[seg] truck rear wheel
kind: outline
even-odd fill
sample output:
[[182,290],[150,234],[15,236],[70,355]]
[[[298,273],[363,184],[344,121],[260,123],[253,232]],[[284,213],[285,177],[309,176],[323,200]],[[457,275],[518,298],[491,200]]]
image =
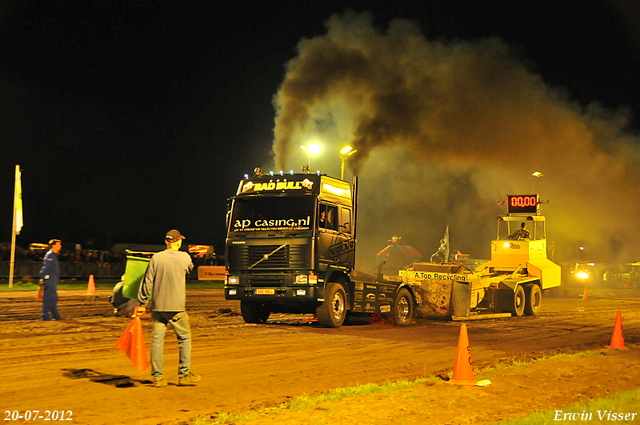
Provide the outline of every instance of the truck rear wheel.
[[531,284],[529,285],[525,285],[525,293],[526,297],[525,308],[525,315],[536,316],[538,313],[540,308],[542,295],[540,288],[537,284]]
[[410,293],[407,289],[403,288],[398,293],[394,302],[392,314],[393,316],[394,324],[397,326],[405,326],[410,324],[413,318],[414,308],[413,299]]
[[266,323],[270,314],[269,310],[265,306],[263,303],[259,303],[246,301],[242,300],[241,303],[241,312],[242,316],[246,323]]
[[499,290],[498,295],[498,309],[505,312],[509,312],[514,316],[522,316],[525,309],[525,293],[522,285],[517,285],[514,291],[508,290]]
[[326,327],[336,328],[341,326],[345,319],[347,311],[346,307],[347,303],[347,299],[345,291],[343,287],[340,283],[328,283],[324,292],[324,302],[316,310],[316,315],[321,326]]

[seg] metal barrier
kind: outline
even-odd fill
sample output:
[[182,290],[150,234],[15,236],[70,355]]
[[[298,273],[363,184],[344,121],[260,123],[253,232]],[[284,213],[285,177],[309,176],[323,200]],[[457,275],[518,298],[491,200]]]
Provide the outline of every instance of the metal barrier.
[[[87,278],[92,275],[97,278],[120,278],[125,270],[125,263],[114,264],[104,263],[85,263],[59,262],[61,278]],[[14,267],[14,277],[23,279],[28,277],[34,280],[39,279],[39,274],[42,267],[42,262],[34,262],[16,261]],[[10,269],[10,261],[2,261],[0,264],[0,278],[8,278]]]

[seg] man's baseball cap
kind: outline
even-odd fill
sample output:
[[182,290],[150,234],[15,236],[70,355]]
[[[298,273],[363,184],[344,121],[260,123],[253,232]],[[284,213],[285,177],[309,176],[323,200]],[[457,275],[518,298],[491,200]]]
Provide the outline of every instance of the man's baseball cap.
[[165,240],[171,243],[174,243],[185,238],[178,230],[174,229],[173,229],[166,233],[166,235]]

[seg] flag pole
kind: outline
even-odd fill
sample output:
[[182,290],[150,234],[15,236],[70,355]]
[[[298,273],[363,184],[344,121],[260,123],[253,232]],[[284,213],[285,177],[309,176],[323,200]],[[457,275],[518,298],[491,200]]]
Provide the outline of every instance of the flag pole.
[[450,247],[449,227],[449,224],[447,224],[447,225],[444,238],[446,243],[445,261],[443,262],[448,263],[449,263]]
[[20,166],[16,164],[15,176],[14,195],[13,210],[12,233],[11,247],[10,264],[9,289],[13,287],[14,274],[15,258],[15,253],[16,229],[17,209],[18,203],[17,197],[21,195],[20,184]]

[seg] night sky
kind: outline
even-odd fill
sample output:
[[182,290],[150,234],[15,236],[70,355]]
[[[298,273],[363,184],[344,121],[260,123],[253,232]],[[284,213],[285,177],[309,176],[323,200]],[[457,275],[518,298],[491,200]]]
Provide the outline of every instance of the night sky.
[[17,240],[21,246],[56,238],[88,248],[107,249],[118,242],[159,244],[167,230],[178,227],[190,243],[213,244],[220,253],[224,245],[226,199],[234,193],[240,178],[257,166],[273,165],[274,120],[276,116],[273,101],[285,77],[285,65],[296,56],[298,42],[326,34],[325,22],[333,14],[371,12],[374,24],[383,33],[394,17],[414,21],[426,39],[452,43],[496,37],[510,47],[530,71],[578,106],[596,104],[629,117],[624,131],[635,138],[640,128],[640,6],[633,0],[544,2],[538,1],[305,1],[237,2],[139,0],[119,1],[6,0],[0,3],[0,223],[0,242],[10,241],[14,166],[21,165],[25,225]]

